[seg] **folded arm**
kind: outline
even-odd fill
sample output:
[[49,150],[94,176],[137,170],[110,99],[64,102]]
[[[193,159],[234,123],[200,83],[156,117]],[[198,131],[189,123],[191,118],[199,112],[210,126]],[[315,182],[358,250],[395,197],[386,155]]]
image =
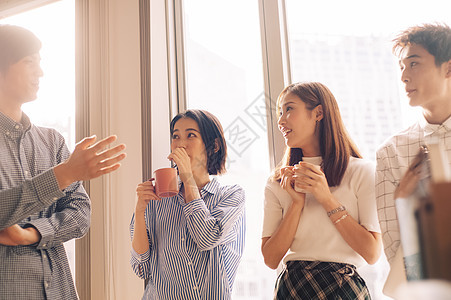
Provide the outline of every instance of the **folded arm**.
[[65,195],[59,188],[57,181],[52,169],[51,169],[29,180],[24,181],[21,185],[8,189],[0,191],[0,230],[4,229],[18,223],[32,214],[40,211],[49,206],[54,202]]
[[187,221],[188,231],[198,246],[201,251],[210,250],[226,241],[229,234],[230,234],[238,220],[244,213],[244,203],[245,199],[244,190],[240,187],[236,186],[226,193],[215,208],[210,211],[206,206],[204,200],[201,198],[193,200],[184,206],[184,211]]

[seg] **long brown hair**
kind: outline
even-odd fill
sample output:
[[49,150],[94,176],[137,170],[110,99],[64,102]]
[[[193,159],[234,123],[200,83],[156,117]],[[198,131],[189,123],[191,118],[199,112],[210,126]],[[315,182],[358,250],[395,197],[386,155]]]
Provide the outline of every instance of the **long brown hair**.
[[[305,104],[307,109],[311,111],[320,104],[323,111],[323,117],[318,123],[320,151],[322,159],[322,168],[325,174],[329,186],[336,186],[340,184],[349,162],[350,156],[361,158],[359,151],[347,132],[344,126],[335,97],[325,85],[318,82],[304,82],[300,83],[294,83],[286,87],[280,94],[277,101],[277,113],[279,114],[282,98],[287,94],[293,94],[300,98]],[[280,168],[288,166],[292,166],[303,160],[303,153],[301,148],[292,148],[287,146],[284,157],[274,171],[273,180],[281,180]]]

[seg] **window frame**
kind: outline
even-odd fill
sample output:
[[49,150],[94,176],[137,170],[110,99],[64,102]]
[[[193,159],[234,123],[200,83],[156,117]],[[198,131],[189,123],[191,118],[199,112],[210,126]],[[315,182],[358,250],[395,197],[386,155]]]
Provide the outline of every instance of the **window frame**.
[[4,2],[0,2],[0,19],[1,19],[14,15],[22,13],[26,11],[34,9],[39,7],[59,1],[60,0],[11,0]]
[[[264,83],[264,88],[267,119],[269,154],[269,160],[270,168],[273,169],[281,160],[284,154],[285,144],[283,137],[278,132],[276,109],[275,105],[279,94],[285,86],[291,83],[291,77],[287,31],[287,25],[285,15],[285,0],[258,0],[260,20],[260,29],[262,45],[262,52]],[[173,19],[169,19],[170,22],[167,30],[168,39],[173,39],[174,43],[170,50],[175,54],[170,62],[173,72],[173,76],[177,79],[170,82],[171,87],[177,96],[176,106],[178,112],[185,110],[187,105],[186,94],[186,85],[184,43],[183,0],[166,0]]]

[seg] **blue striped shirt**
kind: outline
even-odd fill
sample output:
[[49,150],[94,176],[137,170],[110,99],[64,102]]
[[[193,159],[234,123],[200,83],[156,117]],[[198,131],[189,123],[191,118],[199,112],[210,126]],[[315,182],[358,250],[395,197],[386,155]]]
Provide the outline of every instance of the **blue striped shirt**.
[[[174,197],[164,198],[160,201],[151,201],[146,208],[145,219],[150,249],[145,254],[138,254],[132,247],[131,254],[131,265],[136,274],[140,277],[149,279],[142,299],[191,299],[230,299],[235,275],[244,249],[245,227],[245,198],[244,191],[239,185],[229,186],[221,186],[214,177],[201,191],[201,198],[185,203],[184,197],[180,193]],[[134,216],[132,217],[130,229],[133,238]]]

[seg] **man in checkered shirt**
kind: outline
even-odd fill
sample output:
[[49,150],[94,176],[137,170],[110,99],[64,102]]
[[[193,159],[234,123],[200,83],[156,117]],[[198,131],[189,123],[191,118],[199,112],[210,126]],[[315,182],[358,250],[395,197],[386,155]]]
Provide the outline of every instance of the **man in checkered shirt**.
[[420,166],[416,166],[414,159],[422,145],[438,141],[446,152],[449,162],[451,162],[451,29],[445,24],[425,24],[424,25],[411,27],[400,34],[394,41],[394,53],[398,55],[402,73],[401,78],[411,106],[421,106],[423,114],[422,119],[405,130],[388,139],[377,152],[376,194],[379,219],[383,236],[384,249],[391,268],[383,293],[394,292],[398,284],[405,280],[405,274],[397,214],[395,210],[395,198],[406,198],[413,193],[419,181],[420,173]]
[[90,201],[80,181],[92,179],[115,170],[120,166],[118,162],[125,158],[125,153],[120,153],[126,145],[118,145],[108,150],[103,150],[117,139],[114,135],[95,143],[96,136],[86,138],[77,144],[73,153],[69,153],[62,136],[56,130],[35,126],[21,109],[22,104],[35,99],[39,86],[39,79],[43,74],[41,69],[39,52],[42,44],[32,32],[18,26],[0,25],[0,261],[0,299],[78,299],[63,243],[69,240],[82,237],[89,230],[90,220]]

